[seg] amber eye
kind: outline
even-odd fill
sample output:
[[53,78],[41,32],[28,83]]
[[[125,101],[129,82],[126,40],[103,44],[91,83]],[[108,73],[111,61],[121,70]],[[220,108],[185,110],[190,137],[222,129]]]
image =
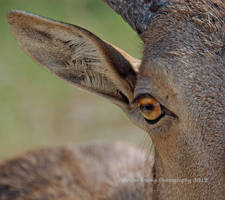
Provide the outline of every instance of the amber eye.
[[139,99],[138,104],[139,107],[143,116],[144,116],[144,118],[151,121],[156,120],[162,115],[162,110],[159,102],[157,102],[154,98],[150,97],[147,97]]

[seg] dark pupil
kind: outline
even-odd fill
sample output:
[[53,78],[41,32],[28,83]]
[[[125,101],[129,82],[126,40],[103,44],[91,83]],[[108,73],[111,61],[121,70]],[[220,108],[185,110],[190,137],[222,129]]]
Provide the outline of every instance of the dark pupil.
[[147,111],[145,110],[149,111],[153,111],[154,109],[154,105],[153,104],[149,104],[147,105],[141,105],[140,108],[142,111]]

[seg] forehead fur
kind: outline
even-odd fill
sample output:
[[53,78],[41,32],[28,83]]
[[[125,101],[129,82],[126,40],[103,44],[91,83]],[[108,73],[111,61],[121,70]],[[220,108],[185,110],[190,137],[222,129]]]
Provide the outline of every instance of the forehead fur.
[[[205,129],[213,129],[214,126],[220,127],[223,120],[217,113],[224,113],[223,109],[225,105],[221,102],[224,97],[224,89],[223,85],[225,78],[225,48],[224,44],[225,38],[225,11],[225,4],[220,0],[214,1],[210,0],[190,1],[180,1],[174,0],[168,5],[162,8],[160,13],[155,19],[153,23],[145,33],[141,36],[144,41],[144,54],[139,77],[148,74],[154,83],[159,86],[163,84],[168,86],[176,95],[177,100],[174,106],[185,120],[190,121],[186,125],[193,128],[201,124],[201,132]],[[163,87],[157,90],[163,94],[167,92],[167,87],[165,92]]]

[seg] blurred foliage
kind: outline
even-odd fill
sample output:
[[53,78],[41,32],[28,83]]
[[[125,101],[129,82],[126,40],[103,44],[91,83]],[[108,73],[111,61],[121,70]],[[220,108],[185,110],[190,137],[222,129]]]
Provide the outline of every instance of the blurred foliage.
[[125,115],[115,106],[113,106],[103,99],[84,92],[56,78],[33,62],[19,47],[16,41],[10,32],[6,17],[7,12],[12,9],[18,9],[27,11],[50,18],[78,25],[90,30],[101,38],[110,42],[125,50],[132,55],[140,58],[141,54],[141,43],[134,31],[115,13],[104,3],[100,0],[10,0],[0,0],[0,160],[30,149],[36,148],[41,146],[68,143],[77,143],[100,139],[133,141],[139,145],[143,144],[144,133],[129,122]]

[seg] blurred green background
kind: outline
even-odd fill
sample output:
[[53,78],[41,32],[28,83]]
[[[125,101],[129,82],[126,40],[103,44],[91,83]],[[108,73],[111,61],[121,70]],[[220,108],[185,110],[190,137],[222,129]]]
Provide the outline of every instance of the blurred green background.
[[9,29],[6,18],[7,11],[11,9],[18,9],[27,11],[57,20],[63,21],[81,26],[93,32],[101,38],[110,42],[125,50],[132,55],[141,58],[141,43],[137,36],[125,22],[104,3],[100,0],[4,0],[0,0],[0,160],[5,159],[28,150],[43,146],[70,143],[76,144],[93,140],[121,140],[131,142],[141,146],[145,143],[145,133],[134,126],[118,108],[107,101],[97,96],[81,91],[76,88],[53,76],[35,63],[20,49]]

